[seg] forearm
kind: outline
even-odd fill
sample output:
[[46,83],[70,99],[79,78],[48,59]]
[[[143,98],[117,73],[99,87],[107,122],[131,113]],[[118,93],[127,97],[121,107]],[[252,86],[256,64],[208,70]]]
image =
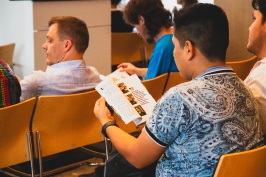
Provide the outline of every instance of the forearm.
[[148,68],[137,68],[136,72],[136,76],[137,75],[140,77],[146,77],[147,72]]
[[22,80],[20,81],[21,89],[21,94],[20,101],[24,101],[30,98],[38,96],[37,95],[38,89],[38,85],[36,79],[33,77],[28,76],[26,77]]
[[[127,159],[130,164],[133,161],[137,159],[133,159],[138,155],[133,153],[137,152],[134,149],[134,143],[136,140],[136,138],[125,132],[121,129],[118,127],[114,126],[110,126],[106,128],[106,133],[110,139],[113,145],[121,155],[122,155]],[[131,164],[133,165],[135,164]]]
[[[137,138],[134,137],[115,126],[109,126],[106,130],[106,132],[112,143],[119,153],[125,157],[128,162],[137,168],[141,169],[151,164],[158,159],[165,149],[166,148],[160,147],[159,146],[152,144],[154,143],[146,133],[145,131],[141,133],[139,137]],[[150,151],[150,148],[154,149],[152,150],[154,151]]]

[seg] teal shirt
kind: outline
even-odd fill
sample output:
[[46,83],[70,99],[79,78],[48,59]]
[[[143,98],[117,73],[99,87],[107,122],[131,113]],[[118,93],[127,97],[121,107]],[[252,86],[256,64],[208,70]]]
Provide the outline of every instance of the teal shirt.
[[178,72],[178,70],[175,63],[173,55],[174,46],[172,42],[172,34],[169,34],[162,36],[156,43],[151,55],[148,67],[148,70],[145,78],[146,80],[154,78],[162,74],[170,72]]

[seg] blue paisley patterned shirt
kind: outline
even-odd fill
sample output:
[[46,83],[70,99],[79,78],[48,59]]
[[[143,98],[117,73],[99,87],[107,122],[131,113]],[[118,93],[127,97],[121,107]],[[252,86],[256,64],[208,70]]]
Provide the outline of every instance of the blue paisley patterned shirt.
[[156,177],[211,177],[214,172],[220,156],[223,154],[248,150],[257,147],[263,139],[262,134],[258,120],[258,112],[256,103],[250,91],[236,75],[230,67],[224,66],[209,69],[191,81],[176,86],[170,89],[158,102],[154,109],[153,114],[145,126],[145,130],[150,137],[157,143],[162,146],[167,147],[163,157],[159,162],[156,169]]

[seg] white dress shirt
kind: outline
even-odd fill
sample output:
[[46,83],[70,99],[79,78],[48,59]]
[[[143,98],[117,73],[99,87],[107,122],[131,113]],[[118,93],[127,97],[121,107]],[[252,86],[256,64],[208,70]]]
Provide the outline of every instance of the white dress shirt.
[[32,97],[37,97],[41,95],[58,95],[76,93],[87,91],[94,89],[97,84],[101,81],[98,71],[92,67],[87,67],[84,60],[73,60],[71,61],[67,61],[58,63],[47,67],[46,72],[40,71],[33,71],[33,73],[28,76],[24,77],[24,79],[20,81],[22,92],[20,99],[21,102]]
[[262,128],[263,134],[266,135],[266,58],[264,58],[256,63],[247,77],[244,81],[247,85],[248,85],[257,101],[259,110],[259,114]]

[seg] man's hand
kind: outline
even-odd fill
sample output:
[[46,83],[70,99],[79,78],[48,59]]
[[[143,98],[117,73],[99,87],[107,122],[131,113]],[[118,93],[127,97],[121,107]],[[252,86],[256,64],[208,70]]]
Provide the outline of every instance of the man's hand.
[[121,68],[120,71],[121,72],[126,72],[130,75],[136,74],[137,76],[142,77],[146,77],[146,74],[148,69],[146,68],[139,68],[134,66],[133,64],[129,63],[121,63],[121,64],[117,66],[117,68]]
[[104,125],[106,122],[111,121],[115,121],[114,117],[111,114],[109,110],[106,106],[106,101],[104,97],[102,97],[96,101],[94,109],[94,113],[97,119],[100,121],[101,125]]
[[132,64],[130,63],[123,63],[119,65],[118,64],[117,68],[121,68],[120,72],[126,72],[130,75],[137,74],[137,69],[139,69]]

